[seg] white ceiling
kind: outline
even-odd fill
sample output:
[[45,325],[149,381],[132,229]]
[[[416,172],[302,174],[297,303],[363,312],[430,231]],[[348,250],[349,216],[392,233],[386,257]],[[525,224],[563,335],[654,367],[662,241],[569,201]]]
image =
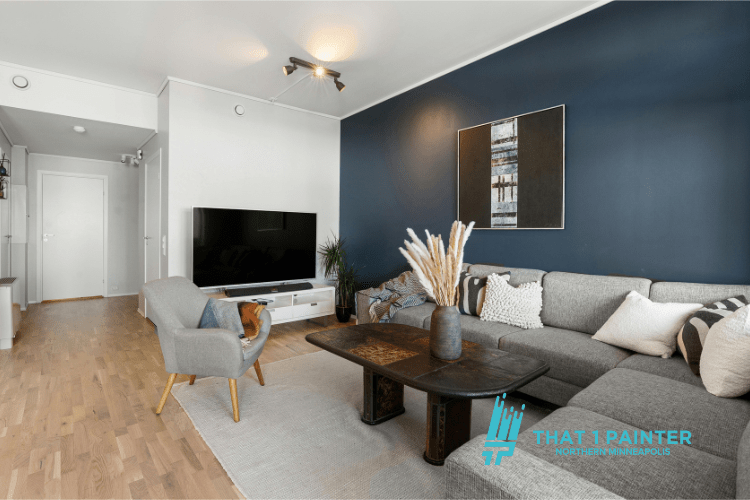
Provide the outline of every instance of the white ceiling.
[[[27,146],[31,153],[48,154],[111,161],[120,161],[120,154],[134,154],[138,146],[153,132],[147,129],[38,112],[4,106],[0,106],[0,120],[13,144]],[[86,129],[86,133],[80,134],[72,129],[76,125],[81,125]]]
[[290,56],[323,63],[342,74],[341,81],[348,85],[342,93],[337,92],[332,82],[308,78],[281,96],[278,102],[342,118],[550,24],[595,5],[592,1],[388,2],[290,2],[272,1],[250,2],[133,2],[0,2],[0,19],[5,19],[0,30],[0,60],[26,66],[155,93],[167,75],[264,99],[274,98],[309,73],[302,69],[287,77],[280,71]]

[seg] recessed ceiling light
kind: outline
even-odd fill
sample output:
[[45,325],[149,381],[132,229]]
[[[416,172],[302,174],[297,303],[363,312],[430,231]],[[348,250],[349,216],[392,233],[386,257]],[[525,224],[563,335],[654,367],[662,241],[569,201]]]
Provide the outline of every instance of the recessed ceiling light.
[[73,127],[73,129],[74,131],[80,134],[82,134],[86,132],[86,129],[82,126],[77,125]]
[[239,116],[243,116],[245,113],[245,107],[239,104],[234,107],[234,112]]
[[20,75],[17,75],[12,78],[12,83],[17,89],[21,90],[25,90],[29,88],[30,84],[29,80],[25,77]]

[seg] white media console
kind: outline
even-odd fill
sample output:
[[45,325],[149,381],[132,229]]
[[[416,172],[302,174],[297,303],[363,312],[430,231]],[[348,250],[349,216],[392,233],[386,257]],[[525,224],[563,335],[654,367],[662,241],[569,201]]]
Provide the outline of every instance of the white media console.
[[234,297],[227,297],[223,294],[210,294],[210,296],[222,300],[234,302],[243,301],[263,301],[267,302],[266,308],[271,315],[274,324],[311,319],[335,314],[335,287],[327,285],[314,284],[312,289],[288,292],[269,293]]

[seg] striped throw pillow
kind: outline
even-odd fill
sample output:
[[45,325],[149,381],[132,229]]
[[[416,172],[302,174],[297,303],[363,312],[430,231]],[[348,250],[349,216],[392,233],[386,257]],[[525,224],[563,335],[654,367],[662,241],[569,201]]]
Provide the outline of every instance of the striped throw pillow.
[[700,376],[700,361],[706,337],[710,328],[720,321],[748,303],[746,296],[737,296],[705,306],[692,315],[687,321],[678,334],[677,341],[678,347],[694,374]]
[[[462,272],[459,279],[458,290],[458,305],[460,313],[467,315],[480,316],[484,302],[487,281],[487,277],[479,278],[465,272]],[[510,272],[497,274],[507,281],[510,279]]]

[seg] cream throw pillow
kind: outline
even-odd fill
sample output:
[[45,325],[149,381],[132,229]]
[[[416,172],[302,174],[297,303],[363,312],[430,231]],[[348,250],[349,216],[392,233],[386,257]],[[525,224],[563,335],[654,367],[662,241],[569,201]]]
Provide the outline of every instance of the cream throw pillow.
[[540,318],[542,306],[542,286],[537,282],[520,284],[517,288],[509,284],[506,276],[493,274],[487,277],[487,282],[484,303],[480,316],[481,320],[488,321],[500,322],[526,329],[539,328],[544,327]]
[[700,304],[664,303],[655,303],[635,291],[630,291],[625,300],[593,337],[596,340],[643,354],[668,358],[676,351],[676,340],[678,332],[690,316],[704,306]]
[[750,305],[741,308],[712,326],[706,337],[700,362],[700,372],[703,383],[709,393],[722,397],[738,397],[750,392]]

